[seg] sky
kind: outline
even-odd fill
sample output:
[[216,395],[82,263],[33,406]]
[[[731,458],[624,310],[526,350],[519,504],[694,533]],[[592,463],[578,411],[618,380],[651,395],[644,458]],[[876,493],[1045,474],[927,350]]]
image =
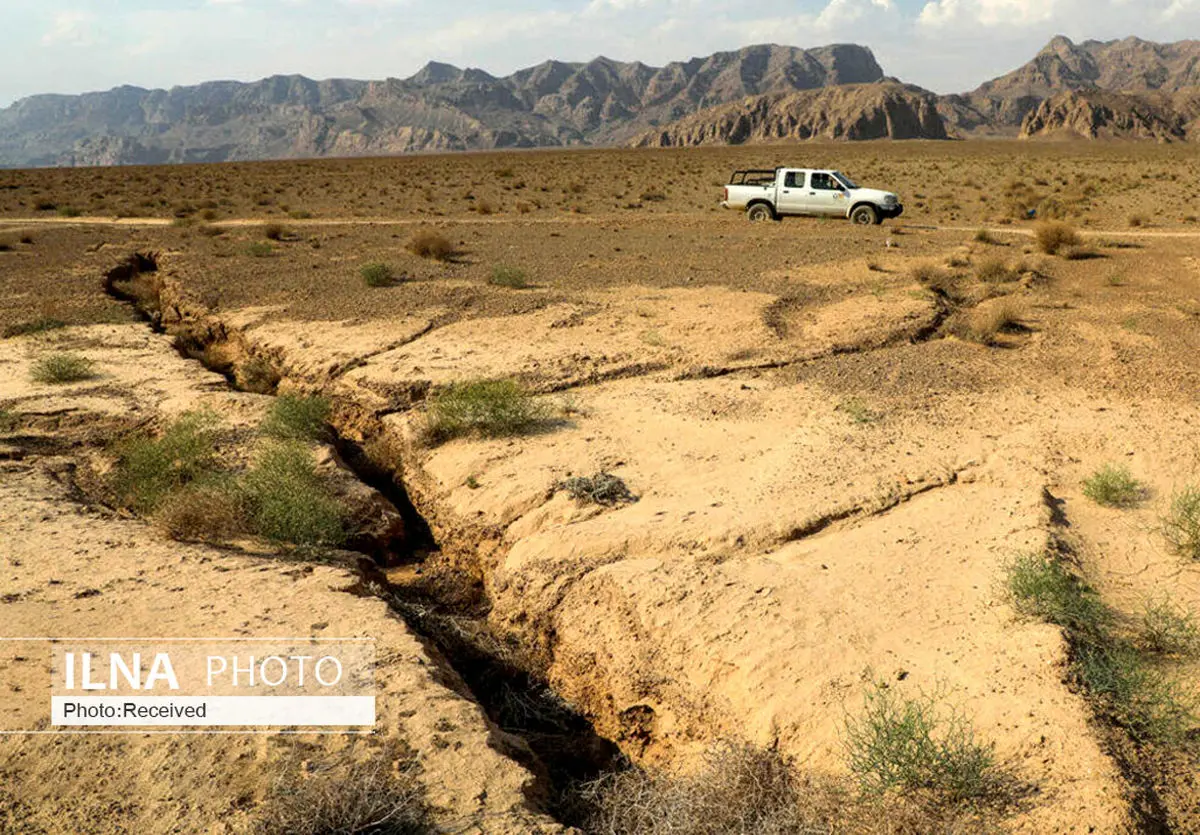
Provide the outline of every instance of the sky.
[[4,25],[0,30],[0,106],[36,93],[76,93],[120,86],[163,87],[221,79],[254,80],[274,74],[300,73],[312,77],[384,78],[409,76],[430,60],[482,68],[498,76],[549,59],[584,62],[599,55],[657,65],[765,42],[804,47],[851,42],[870,46],[887,74],[941,93],[962,92],[1025,63],[1055,35],[1106,40],[1134,35],[1150,40],[1171,41],[1200,36],[1200,0],[492,0],[46,0],[4,0]]

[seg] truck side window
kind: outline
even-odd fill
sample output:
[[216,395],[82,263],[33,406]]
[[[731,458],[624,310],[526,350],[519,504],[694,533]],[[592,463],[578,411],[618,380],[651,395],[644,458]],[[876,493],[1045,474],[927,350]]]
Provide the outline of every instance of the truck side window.
[[784,186],[788,188],[794,188],[799,187],[797,184],[797,172],[793,171],[788,171],[785,176]]
[[840,188],[830,175],[825,173],[814,173],[811,178],[811,188],[818,190],[840,190]]

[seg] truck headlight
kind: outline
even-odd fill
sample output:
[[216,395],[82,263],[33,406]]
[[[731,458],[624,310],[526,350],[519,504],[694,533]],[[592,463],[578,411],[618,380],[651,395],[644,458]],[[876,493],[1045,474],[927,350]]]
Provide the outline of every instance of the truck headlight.
[[884,197],[883,202],[886,205],[894,205],[898,203],[898,196],[893,194],[889,194]]

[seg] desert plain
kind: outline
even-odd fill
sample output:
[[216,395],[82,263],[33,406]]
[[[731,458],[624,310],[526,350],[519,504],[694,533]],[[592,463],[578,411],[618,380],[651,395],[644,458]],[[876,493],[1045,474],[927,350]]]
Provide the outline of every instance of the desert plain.
[[[977,141],[508,153],[166,167],[0,171],[0,637],[243,635],[373,636],[379,649],[377,730],[368,736],[0,735],[0,830],[23,832],[1192,832],[1200,830],[1196,705],[1199,684],[1200,530],[1200,159],[1185,145]],[[152,502],[128,476],[131,451],[194,421],[228,478],[260,478],[280,404],[321,404],[321,427],[299,440],[324,513],[333,503],[338,535],[291,542],[214,487],[183,475]],[[756,224],[717,205],[730,171],[779,165],[840,168],[862,184],[900,192],[906,213],[876,228],[808,218]],[[34,721],[43,702],[28,653],[16,647],[0,658],[0,729]],[[771,817],[697,823],[695,809],[731,808],[749,786],[788,810]],[[318,818],[368,809],[382,796],[391,828],[318,827]],[[903,764],[924,739],[942,760]],[[463,391],[493,392],[446,417]],[[479,419],[505,397],[508,422]],[[904,717],[933,723],[925,738]]]

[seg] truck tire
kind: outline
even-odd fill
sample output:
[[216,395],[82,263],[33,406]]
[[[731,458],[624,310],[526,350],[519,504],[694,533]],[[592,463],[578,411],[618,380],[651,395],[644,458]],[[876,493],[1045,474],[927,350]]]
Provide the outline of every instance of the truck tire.
[[850,220],[857,225],[877,225],[881,223],[881,219],[876,209],[867,203],[854,208],[850,216]]
[[750,222],[757,222],[768,221],[774,219],[774,213],[768,204],[762,203],[756,203],[747,208],[747,217]]

